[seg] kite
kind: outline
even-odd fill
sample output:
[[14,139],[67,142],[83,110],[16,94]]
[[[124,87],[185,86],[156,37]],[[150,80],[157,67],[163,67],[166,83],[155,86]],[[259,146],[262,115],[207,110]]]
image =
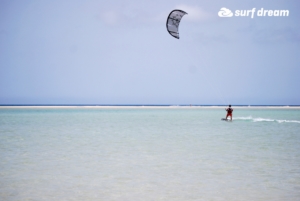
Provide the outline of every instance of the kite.
[[175,10],[171,11],[167,19],[166,26],[169,33],[174,37],[178,39],[179,39],[179,34],[178,30],[179,24],[182,18],[185,14],[188,14],[184,11],[180,10]]

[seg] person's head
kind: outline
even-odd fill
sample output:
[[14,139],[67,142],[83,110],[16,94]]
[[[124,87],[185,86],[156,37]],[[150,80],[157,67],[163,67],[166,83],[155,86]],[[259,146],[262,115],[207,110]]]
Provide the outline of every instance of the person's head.
[[228,106],[231,107],[231,105]]

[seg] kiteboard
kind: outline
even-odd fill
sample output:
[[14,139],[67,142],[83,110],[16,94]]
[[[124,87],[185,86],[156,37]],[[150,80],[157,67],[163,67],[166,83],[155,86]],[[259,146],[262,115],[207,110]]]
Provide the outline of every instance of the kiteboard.
[[227,121],[232,121],[229,119],[223,118],[220,120]]

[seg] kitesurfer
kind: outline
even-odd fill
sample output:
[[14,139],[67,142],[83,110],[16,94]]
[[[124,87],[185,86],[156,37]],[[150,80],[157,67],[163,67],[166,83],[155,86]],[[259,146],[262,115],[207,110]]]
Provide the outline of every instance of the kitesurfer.
[[225,108],[226,112],[227,110],[226,121],[229,116],[230,116],[230,120],[232,120],[232,116],[233,108],[232,110],[231,105],[229,105],[229,106],[226,110]]

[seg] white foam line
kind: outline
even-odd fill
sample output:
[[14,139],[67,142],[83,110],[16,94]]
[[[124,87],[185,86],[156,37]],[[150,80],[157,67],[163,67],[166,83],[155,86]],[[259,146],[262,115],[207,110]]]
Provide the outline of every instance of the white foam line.
[[252,120],[252,122],[270,122],[285,123],[300,123],[300,121],[298,120],[279,120],[273,119],[263,118],[257,117],[259,118],[254,118],[250,116],[246,117],[236,117],[232,119],[237,120]]

